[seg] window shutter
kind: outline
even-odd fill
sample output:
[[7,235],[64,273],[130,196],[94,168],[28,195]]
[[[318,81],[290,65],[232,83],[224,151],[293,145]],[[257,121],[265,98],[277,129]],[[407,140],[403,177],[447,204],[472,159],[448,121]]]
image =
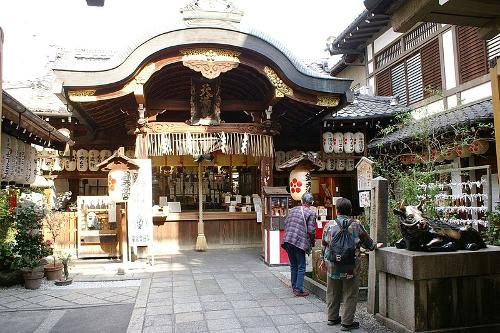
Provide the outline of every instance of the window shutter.
[[500,57],[500,34],[495,37],[491,39],[486,42],[487,49],[487,53],[488,61],[494,59],[498,57]]
[[419,101],[423,99],[423,90],[422,75],[421,56],[419,52],[417,54],[406,60],[407,79],[408,99],[408,104],[412,104]]
[[[442,90],[441,67],[440,60],[439,43],[438,39],[436,39],[421,49],[422,72],[423,89],[429,88],[433,90]],[[433,94],[428,91],[424,91],[424,97],[428,97]]]
[[393,95],[399,98],[399,102],[403,105],[407,105],[406,82],[405,68],[405,64],[406,63],[402,62],[391,68],[391,77],[392,91]]
[[376,95],[381,96],[392,96],[391,81],[391,73],[390,69],[388,69],[376,75]]
[[460,83],[464,83],[488,73],[486,50],[485,41],[480,38],[479,33],[479,28],[473,27],[457,26],[458,59],[460,79]]

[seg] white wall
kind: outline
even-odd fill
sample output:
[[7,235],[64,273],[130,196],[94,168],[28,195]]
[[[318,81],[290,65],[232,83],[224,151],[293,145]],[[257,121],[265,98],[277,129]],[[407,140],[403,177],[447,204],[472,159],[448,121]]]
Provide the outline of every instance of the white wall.
[[419,108],[415,109],[412,113],[413,118],[417,120],[433,115],[440,112],[444,111],[444,104],[443,100],[439,100],[437,101],[429,104]]
[[452,32],[453,31],[449,30],[443,34],[442,33],[443,43],[444,69],[445,71],[445,89],[448,90],[456,87],[457,83],[456,75],[455,70],[456,58],[455,60],[454,46]]
[[336,75],[336,77],[343,78],[348,78],[353,79],[353,81],[351,85],[351,87],[360,86],[364,86],[366,81],[366,77],[365,68],[364,66],[348,66],[348,67]]
[[402,35],[401,33],[393,32],[395,31],[391,28],[385,32],[379,37],[374,41],[374,52],[376,53],[378,52],[390,44]]
[[461,94],[461,102],[462,104],[466,104],[485,98],[492,96],[492,89],[491,84],[492,83],[489,82],[485,83],[470,89],[462,91]]

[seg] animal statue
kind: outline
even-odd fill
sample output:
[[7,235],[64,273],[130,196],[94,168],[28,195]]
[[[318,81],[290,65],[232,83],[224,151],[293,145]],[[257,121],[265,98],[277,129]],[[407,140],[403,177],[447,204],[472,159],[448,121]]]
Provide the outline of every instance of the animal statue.
[[450,252],[458,250],[467,250],[474,251],[487,247],[479,232],[470,225],[466,225],[461,227],[449,224],[442,220],[425,217],[422,212],[424,201],[421,201],[417,206],[405,205],[403,200],[400,205],[399,209],[394,209],[394,213],[399,217],[399,225],[403,238],[396,243],[397,248],[403,248],[412,251],[443,252]]

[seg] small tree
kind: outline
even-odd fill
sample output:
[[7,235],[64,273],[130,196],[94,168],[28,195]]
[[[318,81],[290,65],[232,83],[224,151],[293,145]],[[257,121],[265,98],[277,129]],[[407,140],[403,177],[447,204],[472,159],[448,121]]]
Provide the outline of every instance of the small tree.
[[42,230],[42,221],[46,214],[44,207],[26,199],[21,199],[16,209],[14,219],[17,230],[15,237],[15,243],[14,250],[16,255],[14,263],[17,268],[32,269],[38,267],[42,258],[52,254],[52,241],[44,241]]
[[[43,223],[47,226],[51,235],[54,246],[57,242],[58,238],[62,232],[69,222],[68,217],[62,212],[57,210],[64,209],[68,201],[71,196],[71,192],[65,192],[58,195],[55,204],[54,210],[50,211],[46,216]],[[56,257],[57,256],[53,255],[53,265],[56,266]]]

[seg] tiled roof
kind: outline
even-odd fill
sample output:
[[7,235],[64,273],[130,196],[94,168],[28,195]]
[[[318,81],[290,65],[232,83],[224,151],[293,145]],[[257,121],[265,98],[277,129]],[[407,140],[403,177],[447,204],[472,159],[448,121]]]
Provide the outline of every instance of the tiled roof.
[[482,121],[493,119],[493,109],[491,97],[483,100],[459,107],[440,113],[434,115],[416,122],[408,126],[391,133],[381,138],[375,139],[367,146],[370,148],[380,147],[398,141],[405,141],[412,137],[415,132],[420,128],[425,126],[425,128],[433,132],[441,132],[454,126],[472,124]]
[[70,114],[63,103],[53,92],[52,87],[56,79],[56,77],[52,69],[56,56],[56,48],[51,49],[52,54],[48,55],[48,61],[42,71],[42,74],[38,77],[31,80],[21,81],[5,81],[3,84],[3,89],[23,104],[26,108],[35,113],[41,112],[45,113],[66,114]]
[[326,115],[322,120],[334,120],[367,119],[389,117],[397,113],[407,111],[406,107],[402,105],[391,105],[391,101],[395,99],[392,97],[372,96],[355,93],[353,103],[346,106],[337,112]]
[[[54,69],[63,70],[90,71],[102,71],[111,69],[117,67],[127,59],[133,51],[146,41],[160,35],[172,32],[189,29],[195,29],[201,27],[187,27],[181,22],[174,22],[167,26],[157,26],[149,29],[133,41],[120,52],[116,52],[111,50],[100,50],[80,49],[76,50],[64,49],[59,49]],[[235,31],[247,34],[262,39],[282,52],[293,64],[297,70],[309,76],[318,78],[335,80],[328,72],[307,65],[302,62],[280,41],[261,31],[246,26],[242,24],[236,28],[205,26],[210,28]]]

